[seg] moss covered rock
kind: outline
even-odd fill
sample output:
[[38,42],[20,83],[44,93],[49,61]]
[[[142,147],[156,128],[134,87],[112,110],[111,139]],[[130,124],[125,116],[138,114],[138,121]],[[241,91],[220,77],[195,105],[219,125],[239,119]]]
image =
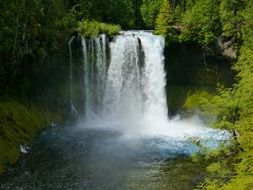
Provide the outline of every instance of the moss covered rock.
[[20,155],[20,145],[25,145],[29,144],[39,131],[43,128],[50,125],[50,122],[55,121],[59,121],[61,118],[55,114],[53,114],[46,110],[38,108],[38,106],[30,105],[23,103],[19,103],[18,101],[10,100],[2,100],[0,103],[0,174],[5,170],[7,166],[15,163],[18,159]]

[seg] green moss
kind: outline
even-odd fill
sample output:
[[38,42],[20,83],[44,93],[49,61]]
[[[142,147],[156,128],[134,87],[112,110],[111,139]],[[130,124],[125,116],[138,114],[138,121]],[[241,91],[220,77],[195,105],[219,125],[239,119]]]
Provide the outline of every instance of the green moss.
[[20,155],[20,145],[29,144],[39,131],[43,128],[50,125],[50,121],[60,121],[60,117],[44,109],[40,109],[36,106],[22,104],[16,101],[10,100],[0,101],[0,174],[5,170],[7,166],[15,163],[18,159]]

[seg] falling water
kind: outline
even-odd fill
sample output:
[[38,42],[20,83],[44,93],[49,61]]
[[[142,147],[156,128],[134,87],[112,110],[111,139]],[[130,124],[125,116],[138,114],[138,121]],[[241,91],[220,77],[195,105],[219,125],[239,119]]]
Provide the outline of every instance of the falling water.
[[98,115],[98,111],[100,108],[103,97],[104,89],[105,89],[106,73],[107,56],[106,52],[107,44],[107,37],[103,34],[96,38],[86,39],[82,36],[83,59],[84,75],[84,105],[85,111],[84,109],[86,119],[91,119]]
[[83,55],[84,60],[83,64],[84,70],[84,78],[83,76],[84,82],[84,97],[85,95],[84,101],[85,99],[84,104],[84,108],[86,116],[88,115],[87,111],[89,110],[88,102],[90,102],[89,92],[88,87],[89,87],[88,78],[89,80],[88,74],[89,70],[88,65],[88,59],[87,46],[87,42],[85,38],[83,36],[82,39]]
[[73,60],[72,55],[72,50],[71,45],[73,41],[75,38],[76,37],[72,37],[68,43],[69,49],[69,71],[70,87],[70,106],[71,114],[73,115],[77,115],[77,111],[74,105],[73,100],[73,72],[72,74],[73,70],[72,72],[73,63],[71,62],[73,62],[72,58]]
[[97,78],[97,90],[96,88],[97,94],[98,102],[102,102],[103,96],[103,92],[105,87],[106,75],[106,66],[107,62],[106,51],[106,46],[107,40],[105,35],[104,34],[100,36],[100,37],[96,39],[96,44],[97,50],[96,55],[97,53],[97,64],[96,62],[97,75],[96,80]]
[[[109,43],[106,35],[101,35],[96,38],[88,39],[82,38],[84,73],[84,98],[85,116],[86,120],[93,122],[92,126],[101,126],[115,128],[126,135],[139,134],[147,136],[151,135],[165,136],[170,138],[183,139],[187,136],[193,136],[204,137],[212,136],[215,131],[207,127],[196,117],[183,120],[177,118],[173,119],[168,118],[165,88],[166,82],[166,74],[164,68],[164,38],[145,31],[126,31],[113,38],[112,42]],[[107,56],[107,47],[109,48],[110,56]]]
[[171,122],[168,118],[167,113],[167,107],[165,91],[166,80],[165,79],[166,75],[164,69],[164,57],[163,53],[164,49],[164,38],[160,36],[156,36],[149,32],[140,31],[136,32],[129,31],[127,32],[123,32],[113,40],[110,45],[111,49],[111,61],[108,70],[106,86],[103,104],[103,120],[115,121],[119,122],[120,130],[129,135],[140,133],[151,134],[155,134],[170,135],[169,126]]
[[[93,119],[99,117],[108,120],[118,119],[120,121],[138,121],[137,124],[148,122],[156,122],[151,120],[155,118],[157,121],[167,123],[167,110],[165,94],[165,74],[163,61],[164,61],[163,51],[164,47],[164,41],[163,37],[154,35],[149,32],[123,32],[117,36],[109,43],[105,34],[95,38],[88,39],[82,38],[84,78],[84,98],[85,118]],[[107,47],[109,47],[110,55],[110,64],[107,64],[109,59],[107,55]]]
[[164,46],[164,40],[162,37],[153,35],[147,32],[123,32],[122,35],[118,36],[111,45],[111,61],[108,72],[105,97],[104,98],[104,106],[105,112],[108,116],[108,112],[113,117],[117,117],[130,120],[135,119],[146,121],[155,118],[158,120],[167,122],[167,112],[165,92],[165,74],[163,62],[164,60],[163,52]]

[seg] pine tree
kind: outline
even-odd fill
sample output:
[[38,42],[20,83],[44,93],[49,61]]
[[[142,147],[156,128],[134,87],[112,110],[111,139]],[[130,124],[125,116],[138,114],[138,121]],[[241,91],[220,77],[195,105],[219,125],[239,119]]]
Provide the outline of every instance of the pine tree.
[[243,20],[243,18],[241,14],[241,12],[245,6],[245,4],[244,0],[222,0],[220,6],[220,14],[222,26],[222,31],[224,36],[229,37],[240,38],[241,34],[241,28]]
[[159,13],[156,20],[156,28],[155,33],[158,34],[165,36],[166,36],[169,30],[169,28],[173,23],[173,13],[172,8],[169,1],[168,0],[164,0],[160,8]]
[[159,12],[160,7],[163,1],[164,0],[143,0],[142,4],[140,8],[143,20],[147,27],[151,29],[155,29],[155,24],[157,16]]

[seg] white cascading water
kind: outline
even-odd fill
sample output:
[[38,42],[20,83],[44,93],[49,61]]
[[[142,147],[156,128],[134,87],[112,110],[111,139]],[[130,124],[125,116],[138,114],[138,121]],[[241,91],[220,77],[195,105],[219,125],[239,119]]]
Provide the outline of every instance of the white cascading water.
[[107,54],[106,56],[107,46],[107,37],[103,34],[96,38],[92,38],[88,40],[82,37],[83,58],[84,76],[83,81],[84,79],[84,110],[86,119],[94,119],[99,113],[99,111],[103,97],[103,93],[105,88],[106,74]]
[[122,32],[122,34],[116,37],[111,44],[111,60],[108,72],[105,95],[104,98],[104,117],[110,120],[118,119],[123,126],[123,130],[131,133],[131,131],[137,132],[144,127],[146,132],[152,129],[157,130],[160,125],[168,124],[167,107],[165,93],[165,87],[166,83],[165,79],[164,62],[163,49],[164,51],[164,39],[160,36],[156,36],[148,32]]
[[143,75],[144,73],[142,84],[143,82],[145,97],[146,95],[145,106],[145,111],[143,117],[143,122],[147,129],[151,122],[152,123],[151,130],[168,124],[167,107],[165,87],[166,83],[166,78],[165,80],[166,75],[164,69],[164,57],[163,53],[164,49],[164,38],[159,36],[155,36],[151,34],[145,34],[140,38],[144,50],[145,56],[145,61]]
[[[122,33],[114,38],[110,43],[105,35],[101,35],[97,38],[89,39],[82,38],[83,53],[84,61],[84,87],[85,95],[84,99],[85,115],[86,121],[92,122],[92,126],[99,126],[113,128],[128,136],[140,135],[149,136],[162,136],[171,138],[182,139],[192,136],[202,138],[212,137],[215,132],[219,137],[221,133],[207,127],[196,117],[184,120],[177,118],[171,120],[168,118],[165,88],[166,82],[166,74],[164,70],[164,38],[145,31],[128,31]],[[109,47],[110,55],[110,63],[107,54],[107,47]]]
[[102,102],[103,98],[103,92],[105,88],[106,76],[106,62],[107,64],[106,48],[107,40],[105,35],[104,34],[97,38],[96,38],[95,42],[96,40],[97,53],[96,51],[97,59],[97,65],[96,63],[97,74],[96,78],[97,82],[97,92],[98,102]]
[[114,42],[111,43],[111,60],[108,72],[105,95],[103,104],[104,110],[103,116],[111,116],[111,119],[116,118],[121,119],[129,117],[129,115],[135,115],[138,117],[140,116],[143,105],[142,97],[141,96],[143,91],[142,86],[140,59],[139,58],[140,45],[137,37],[133,37],[132,35],[128,35],[124,34],[117,37]]
[[73,73],[72,69],[73,65],[72,61],[73,63],[72,53],[72,49],[71,45],[73,41],[76,38],[72,37],[69,41],[68,43],[69,49],[69,71],[70,87],[70,106],[71,114],[73,115],[77,115],[77,111],[74,105],[73,100]]

